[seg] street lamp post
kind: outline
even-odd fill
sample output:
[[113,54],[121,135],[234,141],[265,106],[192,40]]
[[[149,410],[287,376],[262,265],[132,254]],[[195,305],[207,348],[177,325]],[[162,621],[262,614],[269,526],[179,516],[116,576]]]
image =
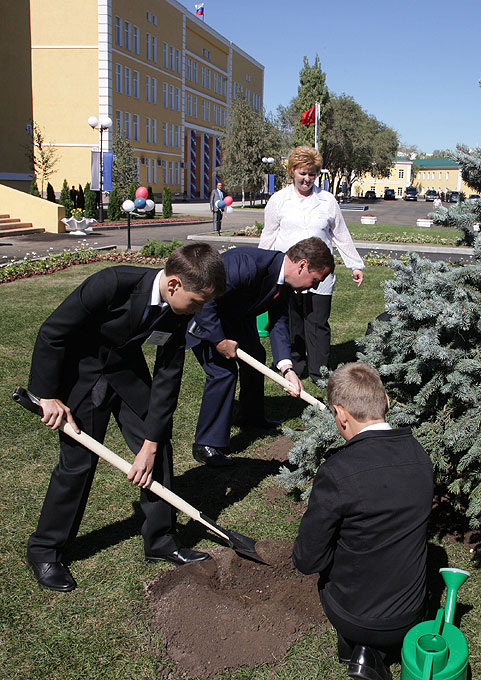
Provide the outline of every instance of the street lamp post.
[[88,124],[94,129],[98,128],[100,136],[100,149],[99,172],[99,190],[100,194],[99,209],[99,223],[104,223],[103,214],[103,131],[112,127],[112,120],[107,116],[100,116],[98,119],[95,115],[88,118]]
[[[267,203],[266,195],[268,194],[269,171],[265,173],[264,182],[264,187],[265,203]],[[269,170],[269,166],[273,164],[276,160],[272,157],[263,157],[261,162],[267,166],[267,170]]]

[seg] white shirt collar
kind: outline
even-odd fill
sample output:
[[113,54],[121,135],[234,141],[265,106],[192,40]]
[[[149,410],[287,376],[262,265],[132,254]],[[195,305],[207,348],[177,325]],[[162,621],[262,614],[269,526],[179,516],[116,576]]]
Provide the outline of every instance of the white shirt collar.
[[367,426],[359,431],[357,434],[371,430],[390,430],[393,428],[386,422],[382,422],[384,423],[377,423]]
[[285,277],[284,273],[285,267],[285,257],[284,257],[277,281],[277,285],[283,285],[285,282]]
[[149,305],[151,306],[156,305],[161,307],[168,306],[168,303],[162,300],[160,293],[160,279],[164,274],[164,270],[160,270],[157,274],[153,282],[151,294],[150,301]]

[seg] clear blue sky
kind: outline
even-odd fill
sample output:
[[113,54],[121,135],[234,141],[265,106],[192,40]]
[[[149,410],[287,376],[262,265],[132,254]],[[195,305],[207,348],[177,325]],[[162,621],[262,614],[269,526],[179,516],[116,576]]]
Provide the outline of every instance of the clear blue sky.
[[[398,131],[402,143],[417,145],[423,151],[430,153],[435,149],[452,149],[459,142],[472,146],[481,146],[481,67],[480,33],[481,5],[480,0],[458,0],[454,2],[427,0],[405,0],[399,3],[378,0],[329,2],[299,2],[283,0],[205,0],[205,22],[247,52],[265,66],[264,103],[266,111],[275,111],[279,104],[286,105],[297,93],[299,71],[305,54],[312,65],[317,52],[330,92],[351,95],[367,112]],[[200,0],[180,1],[191,11]]]

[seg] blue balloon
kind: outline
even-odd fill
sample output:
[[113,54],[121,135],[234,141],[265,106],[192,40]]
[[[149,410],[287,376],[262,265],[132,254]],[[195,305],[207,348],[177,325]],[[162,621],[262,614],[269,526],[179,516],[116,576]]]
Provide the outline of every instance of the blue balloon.
[[142,197],[137,197],[134,202],[135,207],[138,209],[143,209],[146,205],[146,199]]
[[217,202],[217,206],[219,210],[222,210],[226,207],[226,203],[222,200],[220,200]]

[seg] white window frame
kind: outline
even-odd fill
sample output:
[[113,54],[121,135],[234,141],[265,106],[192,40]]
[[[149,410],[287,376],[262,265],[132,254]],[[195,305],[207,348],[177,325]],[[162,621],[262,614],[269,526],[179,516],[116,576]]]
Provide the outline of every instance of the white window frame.
[[139,84],[140,76],[139,72],[135,70],[134,69],[132,73],[133,77],[132,79],[133,91],[133,97],[137,99],[141,98],[140,97],[140,88]]
[[115,68],[115,72],[116,92],[118,93],[122,93],[123,91],[123,82],[122,65],[117,63],[116,62]]
[[152,77],[151,82],[151,99],[153,104],[157,104],[157,79],[154,77]]
[[139,115],[137,114],[133,114],[132,121],[132,133],[133,141],[139,141]]
[[127,96],[131,96],[131,70],[128,66],[124,66],[124,94]]
[[151,121],[150,117],[146,117],[146,143],[149,144],[151,143]]
[[126,21],[124,21],[124,48],[128,50],[131,50],[131,26],[130,22]]
[[124,116],[124,132],[125,138],[130,140],[131,138],[131,114],[125,111]]
[[133,28],[133,50],[135,54],[140,54],[140,30],[138,26],[134,25]]
[[146,75],[146,101],[149,102],[151,101],[151,77],[148,75]]

